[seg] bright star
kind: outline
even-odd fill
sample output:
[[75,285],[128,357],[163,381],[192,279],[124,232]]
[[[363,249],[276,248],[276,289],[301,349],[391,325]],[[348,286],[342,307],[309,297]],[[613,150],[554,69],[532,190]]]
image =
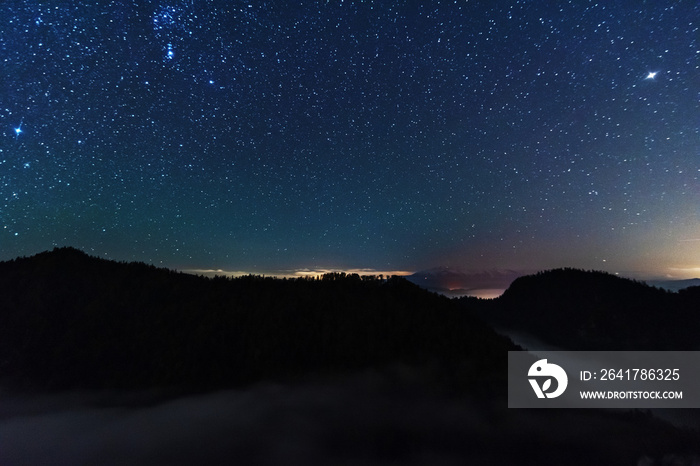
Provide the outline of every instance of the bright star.
[[14,127],[14,131],[16,135],[16,140],[19,136],[23,131],[21,128],[21,124],[20,122],[20,126],[15,128]]
[[655,76],[659,73],[657,72],[649,72],[645,79],[647,80],[651,80],[655,79]]

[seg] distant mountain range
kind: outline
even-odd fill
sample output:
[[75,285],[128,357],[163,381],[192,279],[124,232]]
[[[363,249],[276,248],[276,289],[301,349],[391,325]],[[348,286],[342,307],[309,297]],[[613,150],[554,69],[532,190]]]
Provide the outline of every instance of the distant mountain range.
[[[494,298],[500,296],[510,286],[513,281],[522,276],[533,274],[535,271],[503,269],[497,269],[474,271],[464,271],[459,268],[441,266],[416,272],[404,278],[425,289],[442,294],[449,297],[456,297],[471,296],[483,298]],[[700,278],[681,280],[645,280],[648,285],[675,292],[687,288],[700,285]]]
[[676,292],[690,287],[696,286],[700,286],[700,278],[692,278],[694,279],[678,280],[649,280],[645,282],[648,284],[657,287]]
[[504,270],[466,271],[457,268],[443,267],[438,267],[414,273],[404,278],[430,291],[441,293],[449,297],[472,296],[490,298],[498,296],[504,292],[516,278],[526,274],[524,271]]

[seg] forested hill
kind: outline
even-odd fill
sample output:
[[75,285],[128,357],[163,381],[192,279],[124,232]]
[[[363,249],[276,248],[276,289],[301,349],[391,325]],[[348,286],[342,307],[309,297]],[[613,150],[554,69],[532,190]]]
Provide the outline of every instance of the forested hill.
[[401,278],[360,277],[355,275],[329,274],[319,279],[277,279],[254,276],[212,279],[169,271],[140,263],[119,263],[91,257],[76,249],[64,248],[0,263],[0,377],[4,382],[44,389],[84,387],[135,388],[176,385],[196,389],[232,387],[264,380],[290,380],[307,375],[345,372],[400,363],[431,368],[448,383],[470,391],[497,379],[499,387],[505,387],[505,353],[513,345],[464,311],[456,302],[423,290]]
[[605,273],[572,269],[557,269],[517,278],[500,298],[487,302],[467,298],[460,301],[467,307],[473,309],[487,321],[494,325],[531,334],[548,343],[570,350],[696,350],[700,348],[700,287],[691,287],[675,293],[649,286],[644,283]]

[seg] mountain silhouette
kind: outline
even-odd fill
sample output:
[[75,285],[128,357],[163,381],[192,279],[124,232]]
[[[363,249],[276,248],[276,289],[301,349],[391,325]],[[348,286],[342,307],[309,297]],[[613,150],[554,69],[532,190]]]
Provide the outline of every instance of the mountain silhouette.
[[475,389],[489,381],[505,377],[504,351],[515,348],[510,341],[466,313],[449,299],[426,291],[399,277],[384,279],[332,272],[319,279],[278,279],[249,276],[232,279],[198,277],[139,263],[120,263],[92,257],[72,248],[62,248],[28,257],[0,263],[0,375],[15,384],[41,388],[182,386],[197,389],[240,386],[264,380],[291,380],[311,374],[326,374],[399,364],[430,367],[440,374],[452,379],[451,383]]
[[522,277],[515,280],[502,296],[490,302],[462,299],[462,303],[472,308],[487,321],[497,326],[528,333],[552,345],[571,350],[697,350],[700,344],[697,337],[700,331],[700,287],[693,287],[674,293],[607,273],[572,269],[556,269]]
[[[673,300],[698,303],[700,288],[675,295],[614,277],[571,270],[553,271],[518,279],[498,300],[453,300],[425,290],[399,277],[386,278],[330,273],[318,279],[278,279],[258,276],[205,278],[138,263],[117,262],[91,257],[73,248],[62,248],[28,257],[0,263],[0,381],[4,396],[13,389],[25,397],[29,390],[46,391],[99,388],[111,393],[130,393],[130,389],[155,388],[157,393],[223,392],[205,403],[188,398],[138,415],[124,417],[140,436],[150,436],[156,451],[146,450],[149,465],[155,458],[182,459],[180,447],[200,433],[221,452],[236,431],[244,454],[252,443],[279,453],[278,443],[300,441],[301,449],[316,454],[341,451],[339,458],[354,458],[361,444],[369,463],[392,464],[419,457],[433,465],[435,458],[466,458],[491,464],[651,464],[652,458],[692,461],[700,447],[696,432],[677,428],[641,412],[612,412],[600,410],[519,410],[506,408],[507,351],[520,349],[473,314],[556,334],[557,325],[574,334],[579,324],[563,322],[565,318],[601,325],[625,320],[633,310],[653,318],[652,310]],[[326,389],[314,384],[316,375],[354,378],[399,367],[428,377],[419,388],[398,385],[378,392],[350,387]],[[314,402],[310,413],[300,411],[296,403],[284,415],[267,395],[250,398],[250,392],[271,382]],[[226,424],[220,432],[195,432],[209,413],[238,413],[229,406],[247,406],[243,412],[275,413],[259,419],[255,415],[226,417],[238,430]],[[66,439],[54,426],[71,426],[89,416],[49,414],[47,425],[24,418],[41,438],[47,432]],[[126,435],[123,421],[98,428],[99,436],[108,440],[98,452],[101,457],[132,440],[114,441],[112,436]],[[182,409],[197,421],[194,428],[188,424],[171,443],[155,441],[167,438],[168,427],[183,415]],[[576,315],[592,309],[613,309],[612,303],[624,304],[615,320],[600,314],[589,320]],[[606,341],[599,329],[581,337],[580,344]],[[25,435],[10,423],[0,427],[23,438],[7,445],[16,449]],[[216,452],[196,448],[189,458],[216,458]],[[298,435],[301,428],[314,431],[312,443]],[[280,430],[271,420],[283,420],[287,430]],[[88,429],[96,429],[92,413]],[[300,416],[294,423],[283,416]]]
[[471,295],[483,293],[488,289],[499,294],[504,290],[518,277],[525,273],[512,270],[501,270],[463,271],[457,268],[443,267],[438,267],[417,272],[405,278],[423,288],[449,296],[458,296]]
[[700,286],[700,278],[691,278],[693,279],[671,280],[656,280],[646,281],[649,285],[665,289],[669,291],[673,291],[675,292],[692,287],[696,287]]

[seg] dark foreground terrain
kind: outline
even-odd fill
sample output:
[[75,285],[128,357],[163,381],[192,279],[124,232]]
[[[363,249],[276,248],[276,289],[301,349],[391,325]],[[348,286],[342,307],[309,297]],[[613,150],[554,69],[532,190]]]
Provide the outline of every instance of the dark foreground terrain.
[[402,279],[327,274],[320,279],[288,280],[250,276],[233,279],[196,277],[138,263],[116,263],[87,256],[76,249],[66,248],[0,264],[0,370],[8,383],[27,389],[117,388],[134,389],[175,385],[193,391],[246,386],[261,381],[291,382],[307,375],[338,374],[398,363],[431,368],[448,383],[461,390],[491,392],[502,385],[506,362],[502,355],[515,345],[447,299],[427,292]]
[[[257,277],[207,279],[133,263],[118,263],[92,258],[74,249],[66,248],[4,263],[0,263],[0,464],[482,464],[538,465],[542,464],[679,465],[699,464],[700,433],[663,422],[646,412],[587,410],[508,410],[505,400],[507,351],[517,349],[509,340],[495,333],[483,320],[507,321],[509,305],[522,313],[551,311],[541,300],[527,301],[538,283],[520,283],[500,301],[451,300],[426,291],[402,279],[329,274],[318,280],[281,280]],[[673,311],[680,321],[693,325],[693,314],[683,305],[692,302],[692,291],[680,298],[668,293],[659,299],[682,299]],[[607,341],[594,324],[581,338],[580,346]],[[513,327],[530,325],[531,320],[522,317]],[[594,301],[605,308],[609,293]],[[595,315],[596,326],[609,317]],[[652,346],[654,336],[641,340]],[[572,322],[570,332],[580,331]]]

